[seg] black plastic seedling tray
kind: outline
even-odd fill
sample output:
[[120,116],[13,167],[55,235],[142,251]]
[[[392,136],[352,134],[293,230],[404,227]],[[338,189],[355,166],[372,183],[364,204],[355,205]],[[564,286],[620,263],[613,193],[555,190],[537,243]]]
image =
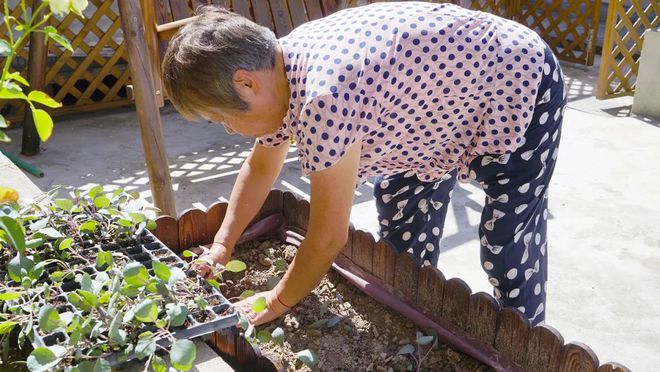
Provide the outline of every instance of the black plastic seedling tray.
[[[130,239],[119,244],[98,244],[84,249],[80,252],[89,255],[104,251],[110,251],[123,254],[127,258],[127,262],[141,262],[153,276],[152,263],[158,261],[170,267],[186,268],[188,265],[150,232],[146,231],[137,239]],[[204,310],[207,316],[206,321],[200,323],[189,313],[187,317],[188,322],[187,326],[176,327],[170,330],[175,339],[191,339],[210,334],[217,331],[223,332],[237,325],[239,320],[239,315],[232,307],[230,302],[215,288],[208,284],[203,287],[210,294],[205,298],[209,303],[214,298],[218,303]],[[64,293],[53,299],[51,303],[57,304],[56,309],[61,313],[69,311],[75,314],[83,313],[68,301],[67,293],[72,292],[80,288],[80,284],[72,280],[63,282],[61,287]],[[35,327],[33,347],[49,346],[68,341],[68,335],[62,331],[46,335],[40,335]],[[127,357],[122,356],[121,352],[117,351],[104,356],[114,369],[136,358],[134,354]],[[93,277],[98,273],[94,265],[90,265],[82,269]],[[169,339],[156,340],[161,346],[169,347]],[[185,273],[190,277],[197,275],[195,271],[189,270]]]

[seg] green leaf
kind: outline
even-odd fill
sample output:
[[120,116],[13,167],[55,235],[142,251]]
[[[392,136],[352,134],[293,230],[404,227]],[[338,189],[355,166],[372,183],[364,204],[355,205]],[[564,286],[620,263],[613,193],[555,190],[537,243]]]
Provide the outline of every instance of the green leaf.
[[62,106],[62,104],[56,101],[45,93],[37,90],[32,90],[28,95],[28,99],[32,102],[36,102],[48,107],[53,108],[58,108]]
[[149,299],[147,299],[135,306],[135,318],[139,321],[146,323],[154,322],[158,317],[158,307],[156,301]]
[[168,267],[164,264],[158,261],[154,261],[152,265],[152,267],[156,276],[165,282],[168,282],[171,276],[171,272]]
[[0,116],[0,128],[8,128],[8,124],[4,117],[1,114]]
[[397,355],[409,354],[413,354],[415,351],[415,347],[411,344],[406,344],[398,351]]
[[149,274],[145,266],[138,262],[132,262],[127,264],[123,270],[124,280],[129,284],[137,286],[144,286],[149,284]]
[[328,319],[321,319],[312,323],[309,327],[310,328],[314,329],[318,329],[324,326],[328,323]]
[[251,309],[256,313],[263,311],[267,308],[267,305],[265,297],[258,297],[253,303]]
[[135,350],[136,355],[139,360],[143,360],[150,355],[155,353],[156,349],[156,340],[152,337],[147,337],[143,338],[140,338],[137,343]]
[[93,293],[83,290],[77,290],[76,292],[80,295],[84,303],[86,303],[91,309],[91,307],[95,307],[98,303],[97,298]]
[[156,355],[154,355],[152,359],[151,366],[154,372],[167,372],[167,365],[165,361],[160,357]]
[[79,294],[75,292],[69,292],[67,296],[68,301],[75,307],[80,310],[83,311],[89,310],[91,307],[87,302],[83,300]]
[[22,294],[18,292],[8,292],[0,294],[0,300],[3,301],[15,300],[16,299],[21,298]]
[[170,351],[170,359],[173,367],[181,371],[185,371],[189,370],[192,366],[196,357],[196,347],[192,341],[183,339],[185,340],[178,340],[174,341]]
[[189,250],[184,250],[182,253],[183,257],[188,258],[194,257],[195,255],[194,253]]
[[343,317],[337,316],[332,317],[334,318],[329,319],[326,325],[327,328],[331,328],[335,326],[341,322],[342,318]]
[[148,219],[146,225],[146,229],[152,231],[156,229],[157,225],[155,220]]
[[240,313],[239,314],[239,327],[243,330],[247,330],[250,324],[247,318],[244,314]]
[[271,334],[272,341],[278,344],[282,342],[284,338],[285,334],[284,330],[280,327],[278,327],[274,329]]
[[8,273],[11,279],[19,283],[22,282],[23,277],[26,277],[33,268],[34,267],[34,263],[32,259],[23,256],[19,254],[10,261],[8,265]]
[[435,338],[432,336],[425,336],[421,335],[423,336],[418,336],[416,339],[417,344],[420,345],[426,345],[431,344],[434,340]]
[[7,56],[10,54],[11,54],[12,50],[11,46],[6,40],[2,39],[0,39],[0,56],[6,57]]
[[225,269],[228,271],[237,273],[243,271],[247,268],[246,264],[241,261],[237,260],[231,260],[225,265]]
[[96,197],[94,200],[94,205],[99,209],[107,207],[110,205],[110,201],[106,196],[102,195],[103,196]]
[[172,327],[176,327],[184,325],[188,314],[188,310],[186,306],[182,304],[173,304],[171,303],[166,305],[167,310],[166,311],[170,319],[170,323]]
[[25,250],[25,238],[23,230],[19,223],[14,219],[7,216],[2,216],[0,219],[0,229],[4,230],[9,238],[9,242],[19,253],[23,253]]
[[55,229],[51,227],[45,227],[47,228],[40,229],[38,232],[48,237],[53,239],[57,239],[63,237],[63,236],[60,232]]
[[106,360],[102,358],[98,358],[95,363],[92,372],[111,372],[111,367],[110,363]]
[[255,292],[251,290],[248,290],[244,291],[240,294],[239,299],[242,300],[250,297],[256,294],[255,293]]
[[70,212],[73,208],[74,205],[72,200],[64,198],[59,198],[61,199],[55,199],[54,202],[56,206],[63,210],[67,212]]
[[[11,138],[6,135],[5,133],[0,130],[0,142],[11,142]],[[5,118],[1,119],[4,120],[4,119]]]
[[96,261],[96,267],[98,268],[102,268],[106,265],[106,270],[110,267],[111,267],[113,263],[112,254],[110,251],[102,251],[97,254]]
[[146,221],[146,216],[142,213],[137,213],[129,212],[129,215],[131,219],[134,224],[138,224],[142,222]]
[[73,240],[72,238],[64,238],[60,243],[58,247],[59,250],[64,250],[68,249],[72,246]]
[[274,265],[276,269],[276,272],[281,272],[286,271],[287,267],[287,262],[283,259],[279,259],[275,261]]
[[52,26],[46,26],[45,28],[44,26],[44,31],[47,37],[53,40],[66,49],[73,53],[73,49],[69,41],[63,36],[59,34],[58,33],[56,28]]
[[14,72],[7,75],[8,78],[17,82],[27,87],[31,86],[30,85],[28,81],[22,76],[21,77],[20,73],[17,71]]
[[49,305],[45,305],[40,308],[39,314],[39,326],[43,332],[49,333],[53,331],[58,328],[63,327],[64,325],[57,310],[53,306]]
[[271,340],[271,333],[266,330],[262,330],[257,333],[257,339],[261,342],[267,342]]
[[122,218],[118,218],[116,222],[121,226],[125,227],[129,227],[129,228],[134,226],[134,225],[130,220]]
[[9,100],[16,99],[27,100],[27,96],[19,89],[15,89],[19,86],[13,86],[10,84],[5,83],[5,86],[1,87],[0,90],[0,99]]
[[220,290],[220,286],[219,282],[213,279],[207,279],[207,283],[213,287],[214,288],[218,290]]
[[301,361],[306,365],[310,367],[316,366],[315,365],[319,362],[318,357],[312,350],[308,349],[301,351],[296,354],[297,358]]
[[61,271],[55,271],[50,274],[50,278],[52,282],[58,283],[62,281],[64,277],[64,273]]
[[19,323],[12,321],[8,321],[0,323],[0,335],[6,334],[11,332],[14,327],[19,324]]
[[102,185],[97,185],[93,187],[87,192],[87,193],[89,197],[93,199],[104,191],[104,189]]
[[82,232],[90,233],[94,233],[97,228],[99,224],[98,221],[92,220],[90,220],[85,222],[79,227],[79,231]]
[[168,284],[172,285],[178,281],[184,280],[186,278],[186,274],[178,267],[174,266],[169,268],[171,273],[171,275],[169,279]]
[[281,279],[280,277],[276,276],[272,276],[268,278],[266,282],[266,286],[268,290],[272,290],[278,284]]
[[53,125],[53,121],[50,115],[45,110],[33,108],[31,107],[32,114],[35,126],[38,134],[41,140],[45,142],[49,139],[52,133]]
[[62,357],[66,352],[66,348],[58,345],[47,347],[38,347],[31,352],[27,359],[27,366],[30,371],[35,372],[39,372],[48,370],[57,365]]

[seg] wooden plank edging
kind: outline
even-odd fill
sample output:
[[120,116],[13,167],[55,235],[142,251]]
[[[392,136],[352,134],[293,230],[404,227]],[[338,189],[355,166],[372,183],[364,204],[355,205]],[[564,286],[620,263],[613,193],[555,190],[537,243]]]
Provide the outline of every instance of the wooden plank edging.
[[[380,286],[453,333],[486,353],[492,353],[496,365],[512,365],[526,371],[568,371],[629,372],[628,368],[612,361],[600,365],[597,356],[587,345],[577,342],[565,344],[562,336],[557,330],[547,325],[530,326],[528,320],[516,308],[501,308],[499,302],[490,295],[482,292],[472,294],[468,285],[459,278],[446,279],[440,270],[431,267],[417,268],[411,255],[406,253],[397,255],[389,244],[383,241],[374,241],[370,234],[359,230],[355,230],[350,226],[348,244],[339,255],[353,264],[355,276],[362,272],[372,278]],[[173,249],[181,251],[193,245],[210,244],[224,216],[227,203],[215,203],[205,212],[198,209],[186,210],[178,219],[168,216],[161,216],[157,220],[156,236]],[[258,216],[262,218],[275,213],[283,213],[291,230],[303,235],[308,225],[309,213],[309,203],[288,192],[272,190]],[[250,352],[243,346],[234,348],[233,358],[246,360],[251,358],[263,364],[268,357],[256,351]],[[232,347],[226,343],[232,342],[236,345],[247,342],[239,336],[231,337],[225,335],[212,338],[224,353],[229,353]]]

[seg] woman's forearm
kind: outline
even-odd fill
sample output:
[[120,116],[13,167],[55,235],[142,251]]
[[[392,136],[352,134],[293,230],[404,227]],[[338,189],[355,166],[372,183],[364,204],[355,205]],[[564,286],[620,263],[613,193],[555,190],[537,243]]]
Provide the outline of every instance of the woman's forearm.
[[284,304],[291,306],[297,303],[314,289],[319,284],[321,279],[328,271],[337,255],[345,245],[347,237],[348,227],[345,235],[337,237],[333,240],[321,239],[316,239],[312,236],[308,236],[301,244],[295,257],[285,274],[277,286],[276,292]]
[[271,188],[281,169],[287,151],[286,148],[275,151],[271,149],[255,148],[240,169],[237,179],[232,190],[226,214],[221,226],[214,238],[214,243],[219,243],[231,250],[241,234],[262,206]]

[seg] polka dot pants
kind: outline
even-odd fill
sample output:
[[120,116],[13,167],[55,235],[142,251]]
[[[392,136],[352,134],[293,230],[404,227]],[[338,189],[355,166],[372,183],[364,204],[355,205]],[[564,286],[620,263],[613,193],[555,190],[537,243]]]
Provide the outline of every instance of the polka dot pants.
[[[545,319],[545,288],[547,277],[547,251],[548,187],[555,165],[566,98],[561,70],[552,53],[547,58],[532,121],[524,136],[524,144],[511,154],[478,157],[470,163],[470,175],[480,183],[486,194],[479,230],[481,249],[481,264],[494,288],[494,295],[506,306],[517,307],[536,325]],[[437,264],[440,241],[452,190],[456,182],[456,171],[435,182],[421,182],[411,171],[378,179],[375,194],[382,238],[388,241],[400,252],[407,251],[413,254],[421,266]]]

